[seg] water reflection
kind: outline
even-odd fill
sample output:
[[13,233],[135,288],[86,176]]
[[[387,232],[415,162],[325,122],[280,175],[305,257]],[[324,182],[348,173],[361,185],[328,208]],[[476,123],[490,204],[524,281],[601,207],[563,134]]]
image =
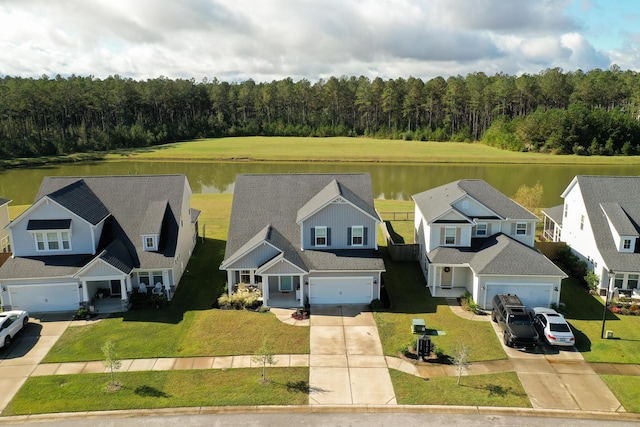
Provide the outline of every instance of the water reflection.
[[66,164],[24,169],[13,169],[0,171],[0,197],[12,199],[14,205],[29,204],[33,202],[43,177],[50,176],[115,175],[144,174],[168,174],[185,173],[195,193],[233,193],[235,175],[241,173],[328,173],[367,172],[371,173],[376,198],[410,200],[411,195],[439,185],[463,178],[476,178],[483,179],[507,195],[513,196],[521,184],[533,185],[540,181],[544,189],[544,206],[551,206],[562,203],[560,195],[575,174],[611,175],[638,175],[638,166],[566,165],[511,165],[489,164],[428,164],[330,163],[311,162],[305,163],[229,162],[194,163],[190,162],[150,162],[119,161],[115,162],[87,162],[75,164]]

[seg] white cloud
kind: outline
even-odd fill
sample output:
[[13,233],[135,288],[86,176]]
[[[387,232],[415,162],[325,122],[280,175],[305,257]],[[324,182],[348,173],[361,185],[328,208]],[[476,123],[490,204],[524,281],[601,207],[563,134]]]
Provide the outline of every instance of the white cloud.
[[[415,76],[426,78],[476,72],[537,72],[544,68],[558,66],[586,69],[608,63],[608,56],[594,48],[582,33],[580,21],[564,12],[570,0],[364,0],[359,2],[339,0],[184,0],[179,2],[164,0],[4,0],[0,6],[0,75],[38,76],[42,74],[77,74],[104,77],[114,74],[141,79],[164,75],[168,77],[216,77],[227,80],[254,79],[260,81],[289,77],[315,80],[321,77],[349,75],[389,78]],[[638,58],[628,60],[637,66]]]

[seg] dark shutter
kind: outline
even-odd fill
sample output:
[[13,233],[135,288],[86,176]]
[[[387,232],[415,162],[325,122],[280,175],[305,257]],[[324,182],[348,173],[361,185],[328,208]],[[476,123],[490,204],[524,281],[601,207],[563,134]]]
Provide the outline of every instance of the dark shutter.
[[363,230],[363,245],[365,245],[365,247],[368,243],[368,227],[364,227]]
[[310,246],[315,246],[315,228],[313,227],[312,226],[310,230],[311,238]]
[[347,245],[350,246],[352,245],[352,228],[350,227],[348,227],[347,232]]
[[327,242],[327,246],[331,246],[331,229],[329,228],[326,229],[326,233],[327,237],[326,238]]

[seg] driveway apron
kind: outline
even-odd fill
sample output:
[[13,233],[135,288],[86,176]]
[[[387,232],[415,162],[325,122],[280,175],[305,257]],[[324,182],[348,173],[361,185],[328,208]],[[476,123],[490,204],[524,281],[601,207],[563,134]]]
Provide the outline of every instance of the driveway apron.
[[566,348],[558,348],[544,344],[532,350],[517,349],[504,346],[502,338],[502,332],[496,323],[492,323],[493,327],[523,386],[532,404],[534,409],[560,409],[594,411],[624,411],[621,404],[595,371],[591,367],[574,347]]
[[70,324],[70,315],[57,316],[52,314],[42,319],[31,319],[29,325],[17,335],[9,348],[0,348],[0,391],[0,412],[4,409],[58,339]]
[[310,388],[309,401],[310,405],[367,405],[393,405],[397,404],[386,361],[382,351],[382,347],[373,315],[361,306],[313,306],[310,324],[310,345],[309,378]]

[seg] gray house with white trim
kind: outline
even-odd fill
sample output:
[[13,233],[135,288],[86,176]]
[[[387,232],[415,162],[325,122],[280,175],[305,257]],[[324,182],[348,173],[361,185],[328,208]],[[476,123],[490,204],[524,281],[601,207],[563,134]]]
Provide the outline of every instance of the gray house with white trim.
[[0,269],[0,282],[3,309],[23,309],[35,312],[43,312],[77,310],[80,306],[90,304],[100,289],[107,289],[110,295],[122,301],[122,308],[126,310],[129,295],[143,284],[145,288],[156,288],[170,299],[179,283],[196,242],[199,211],[190,208],[191,189],[185,175],[137,175],[133,176],[49,177],[43,180],[34,204],[7,226],[13,243],[13,256]]
[[562,278],[567,277],[565,273],[533,247],[536,224],[539,218],[482,180],[466,179],[453,182],[412,196],[415,203],[415,242],[419,244],[419,262],[432,296],[462,296],[466,291],[470,292],[475,302],[484,308],[491,308],[491,301],[494,295],[500,293],[516,293],[527,306],[548,306],[559,301]]
[[229,232],[224,259],[219,269],[227,271],[229,293],[245,288],[261,290],[265,305],[288,307],[302,306],[307,301],[311,304],[353,304],[368,303],[380,296],[381,273],[386,269],[377,246],[377,229],[380,219],[374,207],[370,174],[258,174],[254,175],[238,175],[236,179]]

